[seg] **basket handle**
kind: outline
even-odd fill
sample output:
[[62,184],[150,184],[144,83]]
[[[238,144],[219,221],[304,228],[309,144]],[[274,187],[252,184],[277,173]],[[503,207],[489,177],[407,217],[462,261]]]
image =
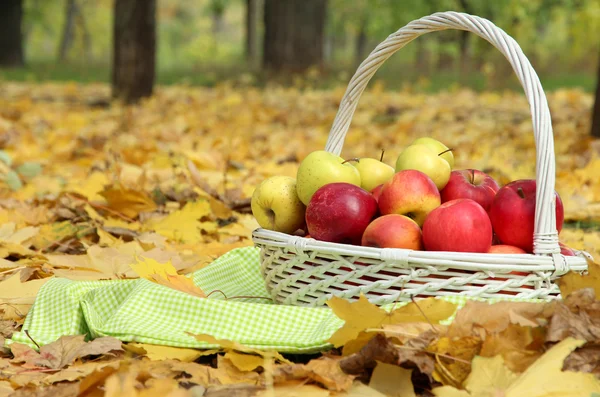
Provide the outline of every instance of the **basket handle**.
[[384,61],[411,41],[425,33],[450,29],[464,30],[472,32],[491,43],[508,59],[522,86],[529,103],[532,115],[533,127],[536,145],[536,199],[534,241],[534,254],[560,254],[556,224],[554,191],[555,183],[555,160],[553,134],[550,113],[546,97],[537,74],[516,41],[502,30],[486,19],[464,13],[452,12],[440,12],[413,21],[389,36],[373,50],[361,64],[349,83],[330,131],[325,150],[340,155],[344,140],[361,95],[369,81]]

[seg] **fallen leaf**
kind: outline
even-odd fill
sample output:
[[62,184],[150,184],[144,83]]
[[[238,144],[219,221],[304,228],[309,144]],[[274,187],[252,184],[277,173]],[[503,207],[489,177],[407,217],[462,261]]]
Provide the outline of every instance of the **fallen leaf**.
[[558,284],[563,298],[567,298],[572,292],[587,288],[594,288],[596,300],[600,300],[600,264],[593,261],[588,258],[586,258],[588,266],[588,272],[584,275],[572,271],[562,276],[558,280]]
[[453,338],[459,337],[474,336],[485,339],[487,335],[502,332],[512,323],[528,326],[532,324],[539,326],[545,326],[553,313],[554,307],[553,303],[505,302],[492,303],[475,301],[468,300],[462,309],[457,312],[456,316],[448,330],[448,337]]
[[491,397],[500,396],[516,379],[517,375],[511,371],[504,365],[504,361],[501,356],[489,357],[491,358],[477,357],[473,359],[471,372],[465,381],[464,386],[472,396]]
[[204,355],[216,353],[219,350],[202,350],[176,347],[139,343],[128,343],[125,347],[125,349],[129,350],[133,347],[139,349],[138,354],[145,355],[151,360],[178,360],[184,362],[192,362]]
[[567,338],[554,346],[528,368],[506,391],[506,397],[519,397],[523,396],[534,397],[539,397],[551,395],[566,397],[590,396],[594,393],[600,393],[600,381],[591,374],[587,373],[567,372],[562,371],[563,363],[565,359],[571,352],[585,343],[584,341],[578,340],[571,338]]
[[107,207],[129,218],[134,219],[142,212],[149,212],[154,211],[157,207],[153,200],[148,195],[142,191],[123,188],[119,186],[107,188],[100,192],[99,194],[107,200]]
[[558,302],[554,313],[548,326],[546,340],[553,342],[564,340],[565,338],[569,337],[592,342],[600,342],[600,301],[596,300],[594,292],[591,288],[586,288],[575,292],[569,295],[564,302]]
[[[193,202],[189,202],[180,210],[173,212],[161,220],[150,223],[154,231],[166,237],[172,241],[195,244],[201,240],[201,231],[203,227],[207,229],[210,222],[200,222],[197,220],[209,215],[211,210],[210,205],[205,199]],[[212,231],[216,230],[216,224],[212,223],[210,227]]]
[[411,378],[412,374],[412,370],[405,369],[395,365],[378,362],[372,374],[369,384],[370,387],[390,397],[416,397],[416,396]]
[[282,363],[293,364],[289,360],[285,359],[281,354],[275,351],[265,351],[248,347],[236,342],[224,339],[218,339],[210,335],[204,334],[193,334],[185,332],[199,341],[205,342],[212,345],[218,345],[225,349],[234,350],[241,352],[248,353],[256,354],[264,358],[273,358]]
[[196,286],[191,278],[182,275],[178,275],[170,260],[168,263],[160,263],[151,258],[145,257],[136,257],[136,263],[130,265],[131,267],[139,276],[155,282],[161,285],[192,295],[202,298],[206,298],[206,294],[197,286]]
[[19,272],[0,282],[0,304],[5,304],[4,309],[3,320],[17,320],[21,319],[26,315],[33,304],[39,290],[50,278],[21,282]]
[[596,378],[600,379],[600,344],[585,343],[587,344],[578,348],[569,354],[564,362],[562,370],[567,371],[581,372],[590,373],[596,376]]
[[237,367],[241,371],[253,371],[257,368],[264,365],[265,358],[263,357],[250,354],[244,354],[240,353],[230,350],[225,354],[224,358],[230,360],[233,365]]
[[433,374],[433,378],[437,381],[445,385],[450,385],[459,387],[469,374],[471,370],[471,362],[476,355],[480,352],[482,343],[480,339],[476,337],[469,337],[455,338],[443,337],[436,340],[428,347],[428,351],[435,354],[436,365]]
[[16,343],[11,344],[11,350],[14,356],[13,362],[24,362],[23,367],[30,368],[39,368],[60,369],[71,364],[77,359],[88,356],[105,354],[122,350],[121,341],[111,337],[104,337],[98,338],[86,343],[84,335],[77,335],[73,336],[62,336],[57,341],[41,347],[39,353],[36,352],[28,346]]
[[273,372],[273,378],[276,383],[284,381],[295,380],[309,379],[322,385],[329,390],[336,391],[344,391],[350,389],[353,383],[354,376],[344,373],[339,364],[339,360],[327,357],[311,360],[308,364],[289,364],[276,366]]
[[377,328],[385,324],[411,323],[425,320],[433,324],[437,323],[451,316],[456,309],[456,305],[440,299],[429,298],[409,303],[396,309],[389,313],[383,309],[371,303],[362,294],[356,302],[351,302],[341,298],[335,297],[326,302],[336,315],[345,321],[344,325],[333,334],[327,341],[337,347],[341,346],[352,340],[356,339],[360,332],[370,328]]
[[345,373],[357,375],[373,368],[380,362],[394,364],[398,363],[399,349],[393,344],[383,334],[376,334],[360,351],[343,358],[340,362],[340,367]]
[[498,355],[502,356],[505,364],[512,372],[519,373],[524,371],[543,354],[544,346],[545,332],[540,328],[523,327],[515,324],[511,324],[502,332],[489,335],[483,343],[479,354],[483,357],[494,357]]

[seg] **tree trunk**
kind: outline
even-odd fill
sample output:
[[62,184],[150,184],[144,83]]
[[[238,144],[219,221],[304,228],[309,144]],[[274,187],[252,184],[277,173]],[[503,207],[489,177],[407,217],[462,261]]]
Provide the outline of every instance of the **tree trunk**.
[[597,66],[598,70],[597,75],[597,84],[596,88],[594,105],[593,109],[592,124],[592,128],[591,133],[593,137],[600,138],[600,58]]
[[355,64],[358,65],[364,60],[366,56],[365,51],[366,53],[367,41],[367,29],[368,17],[366,13],[362,19],[360,25],[358,34],[356,39],[355,58]]
[[459,31],[459,47],[460,51],[459,58],[459,74],[463,80],[465,78],[469,75],[470,59],[470,55],[469,38],[473,34],[467,31]]
[[113,59],[112,82],[112,94],[114,98],[121,99],[127,103],[132,103],[152,94],[155,74],[156,36],[156,0],[115,0],[113,32]]
[[65,60],[69,51],[72,46],[74,35],[75,21],[75,17],[77,13],[77,5],[75,0],[66,0],[65,5],[65,18],[58,53],[58,60],[61,62]]
[[2,0],[0,3],[0,67],[20,67],[24,65],[22,33],[21,23],[23,12],[23,4],[22,0]]
[[258,0],[247,0],[246,21],[246,59],[251,65],[255,64],[257,57],[257,12]]
[[263,64],[266,69],[277,72],[285,71],[300,72],[304,71],[312,66],[323,67],[324,29],[325,25],[327,0],[266,0],[264,8],[264,19],[265,31],[263,45]]

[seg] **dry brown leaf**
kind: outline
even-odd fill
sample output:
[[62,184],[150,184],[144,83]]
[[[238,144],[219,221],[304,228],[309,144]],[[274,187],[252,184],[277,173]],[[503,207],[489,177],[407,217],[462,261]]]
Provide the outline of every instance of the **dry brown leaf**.
[[600,379],[600,344],[596,343],[586,343],[585,345],[577,349],[568,355],[564,362],[562,370],[567,371],[583,372],[590,373],[596,376],[596,378]]
[[454,320],[448,330],[448,337],[452,338],[468,336],[477,336],[484,340],[486,335],[501,332],[504,330],[512,323],[528,326],[536,325],[543,326],[547,324],[548,319],[552,316],[554,305],[552,304],[521,302],[501,302],[490,304],[486,302],[472,301],[467,301],[464,307],[458,311]]
[[595,295],[593,289],[589,288],[577,291],[569,295],[565,301],[557,303],[554,315],[552,317],[548,327],[546,340],[552,342],[561,341],[568,337],[594,342],[600,341],[600,301],[595,300]]
[[308,379],[322,385],[329,390],[336,391],[344,391],[349,390],[353,383],[354,376],[344,373],[340,367],[340,360],[329,357],[320,357],[322,358],[312,360],[306,364],[294,364],[280,365],[275,367],[273,373],[273,378],[276,383],[292,380],[297,380]]
[[504,363],[512,372],[521,373],[543,354],[544,343],[545,334],[541,328],[532,329],[531,327],[523,327],[518,325],[510,324],[508,328],[499,333],[489,335],[483,343],[480,354],[483,357],[493,357],[499,355],[503,357]]
[[377,362],[396,364],[398,363],[399,349],[393,344],[383,334],[376,334],[360,351],[343,358],[340,362],[340,366],[343,371],[349,374],[357,375],[375,367]]
[[26,345],[15,343],[11,345],[11,350],[14,356],[13,362],[23,362],[23,367],[35,369],[43,368],[56,369],[60,369],[71,364],[77,359],[92,355],[101,355],[122,350],[121,341],[111,337],[103,337],[95,339],[89,342],[85,342],[85,335],[76,335],[74,336],[63,336],[56,341],[47,345],[42,346],[39,353],[35,351]]

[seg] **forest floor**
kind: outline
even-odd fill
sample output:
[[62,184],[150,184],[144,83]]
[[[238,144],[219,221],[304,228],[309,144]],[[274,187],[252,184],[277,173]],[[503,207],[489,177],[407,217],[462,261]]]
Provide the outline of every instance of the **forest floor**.
[[[204,267],[231,249],[252,245],[251,232],[258,226],[249,211],[249,198],[257,184],[269,175],[295,175],[299,161],[312,151],[323,149],[345,87],[328,90],[234,87],[228,83],[211,88],[160,86],[153,97],[136,106],[126,107],[109,103],[109,87],[104,84],[3,83],[0,89],[0,245],[0,333],[7,339],[21,328],[39,290],[49,279],[100,280],[138,277],[140,257],[174,268],[177,275],[162,281],[164,286],[186,291],[184,276]],[[466,304],[450,326],[433,325],[430,319],[453,308],[439,306],[424,311],[426,318],[407,324],[401,317],[417,303],[412,303],[387,316],[370,304],[349,307],[356,324],[344,307],[331,303],[334,313],[347,320],[337,341],[346,347],[320,355],[283,357],[228,343],[223,351],[201,356],[200,350],[121,343],[108,337],[97,343],[71,337],[43,347],[40,353],[23,344],[13,343],[0,352],[0,395],[30,396],[117,396],[384,395],[389,389],[402,396],[426,395],[451,396],[488,396],[494,389],[508,396],[576,395],[566,391],[600,392],[598,300],[600,293],[600,271],[591,261],[589,276],[565,275],[561,288],[568,300],[551,303]],[[536,152],[529,107],[520,92],[478,93],[464,88],[427,94],[406,90],[391,92],[374,83],[361,99],[342,152],[343,157],[378,157],[384,148],[386,161],[392,165],[399,152],[417,137],[432,136],[455,150],[456,168],[476,168],[487,172],[502,184],[518,179],[535,178]],[[600,144],[589,137],[592,96],[579,90],[558,90],[547,94],[553,120],[556,161],[556,189],[564,203],[566,224],[560,235],[561,242],[600,258]]]

